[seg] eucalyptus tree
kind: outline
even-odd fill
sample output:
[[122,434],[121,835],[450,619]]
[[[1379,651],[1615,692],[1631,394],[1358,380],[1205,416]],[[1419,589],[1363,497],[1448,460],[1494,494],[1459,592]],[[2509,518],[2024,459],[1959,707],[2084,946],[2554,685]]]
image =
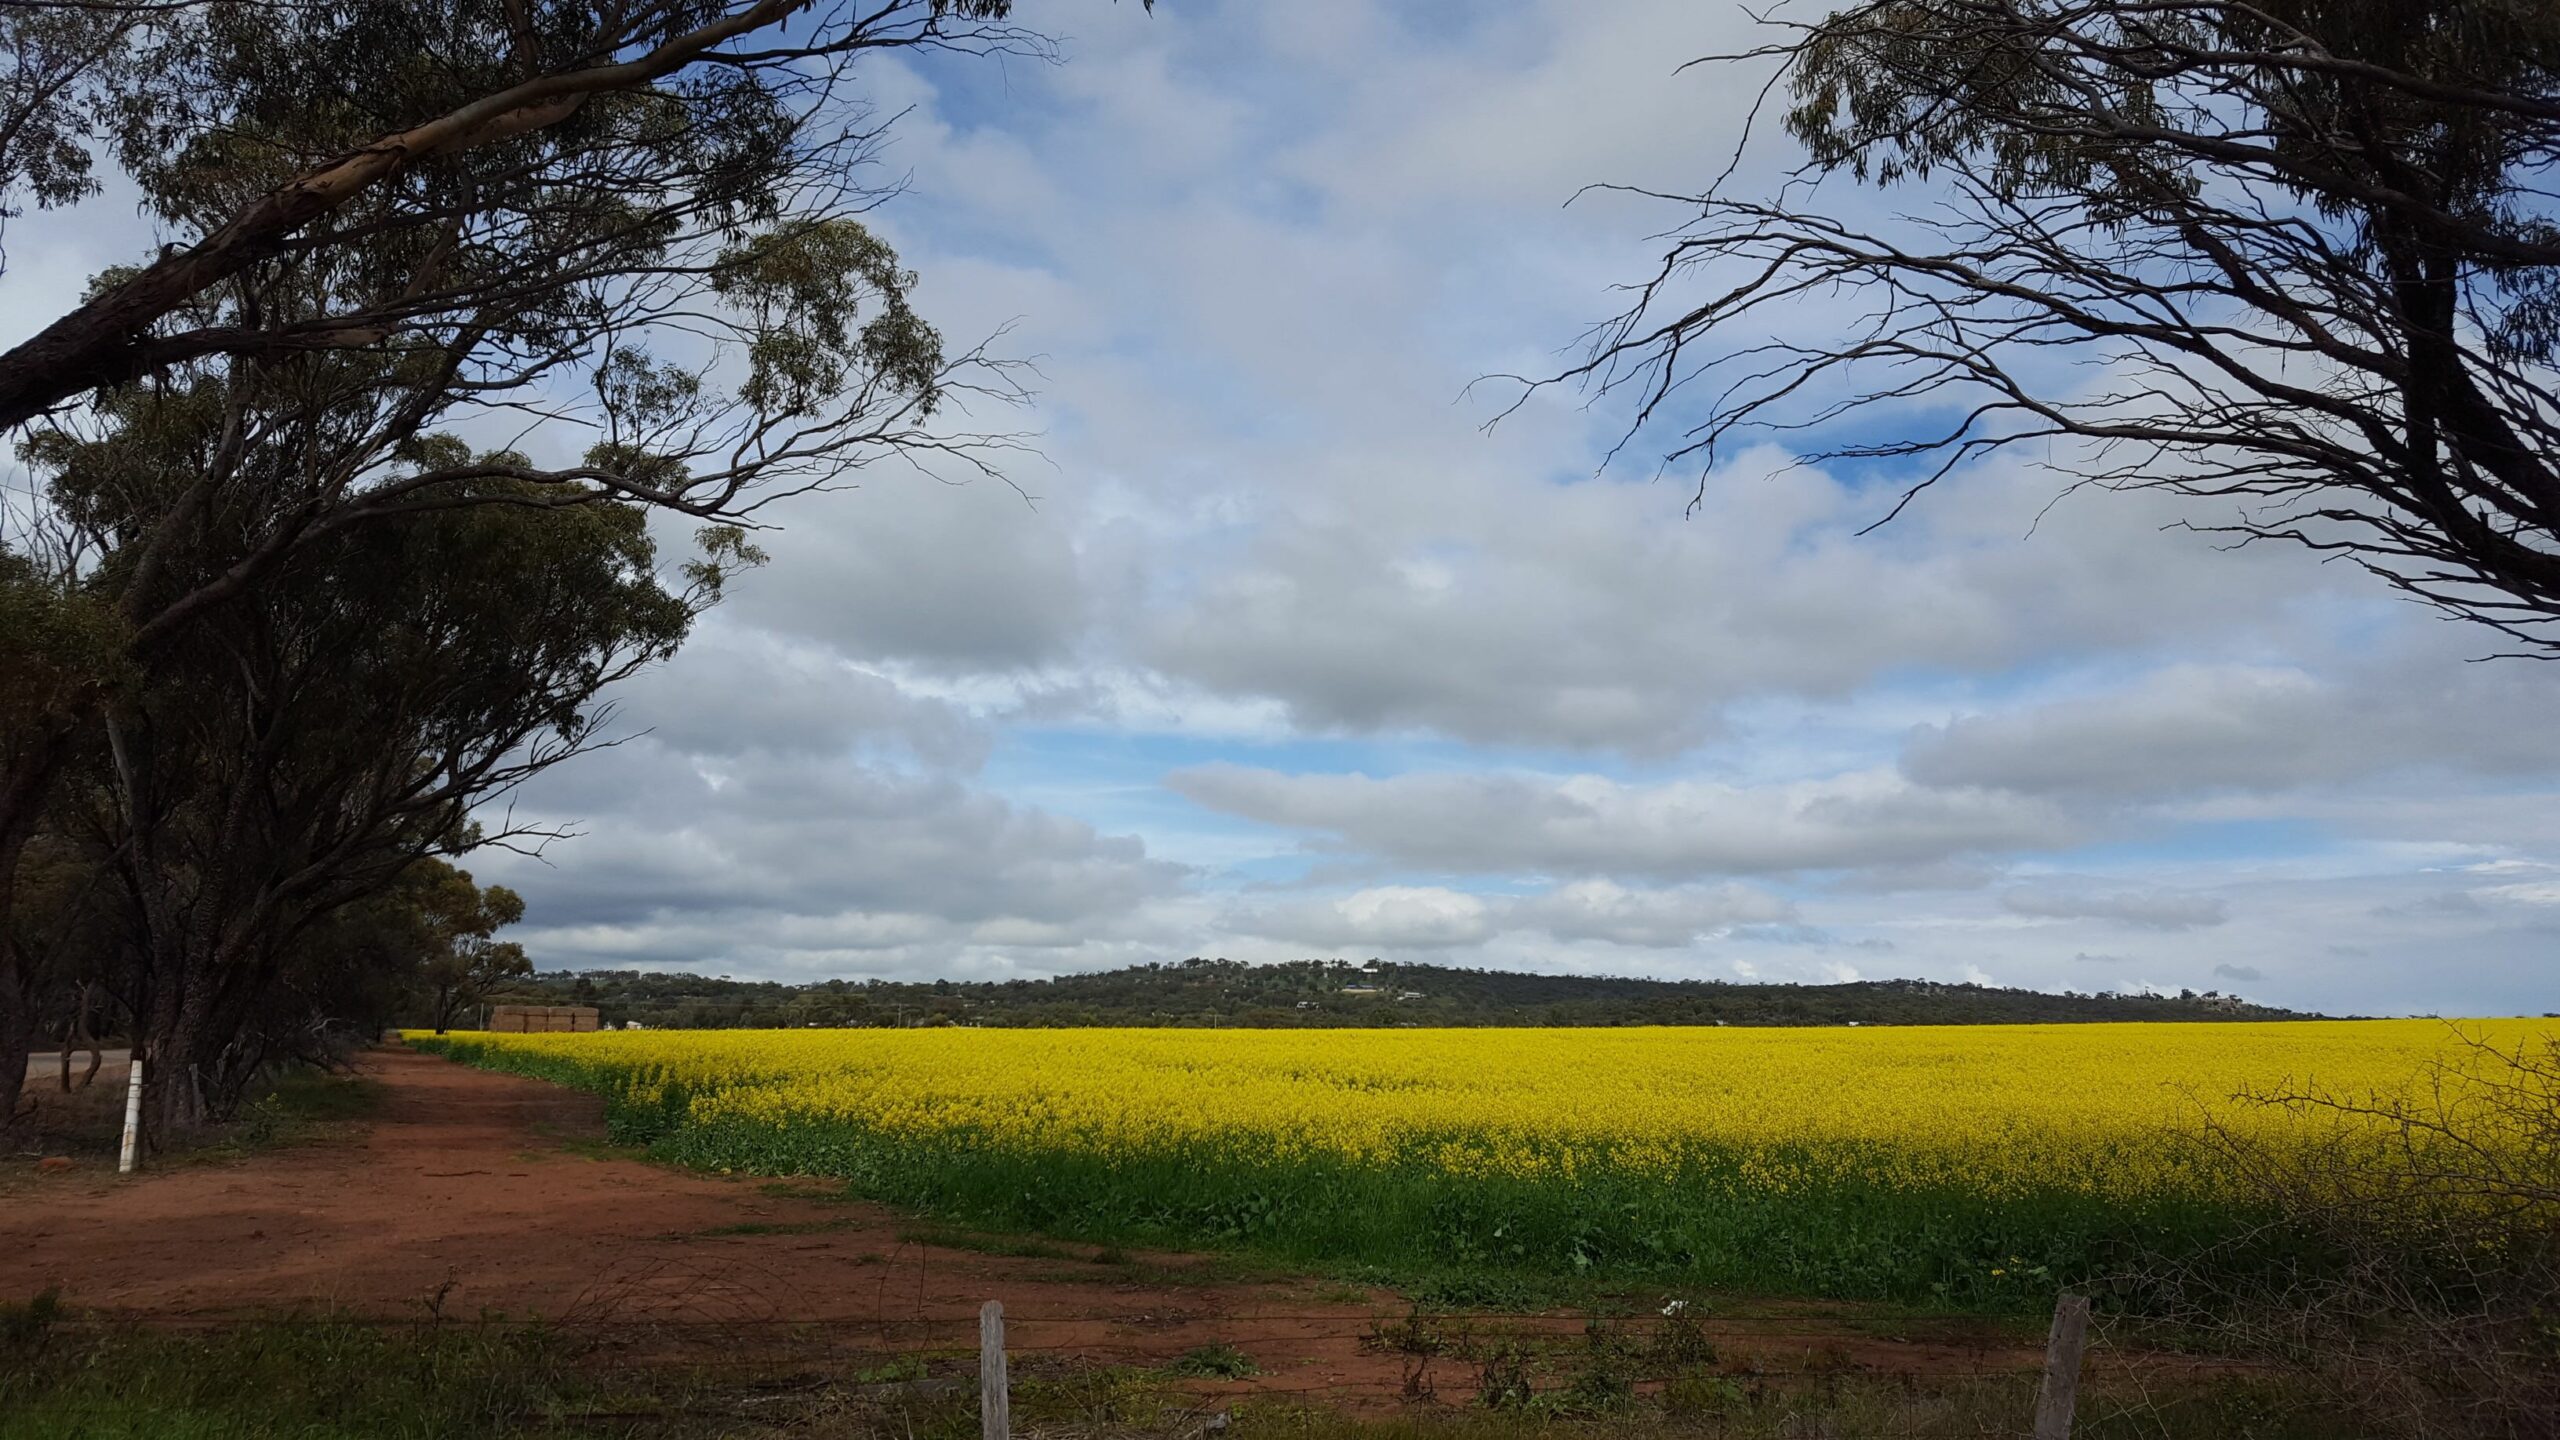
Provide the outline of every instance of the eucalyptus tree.
[[[2158,488],[2210,502],[2197,527],[2336,554],[2445,612],[2492,626],[2527,654],[2560,651],[2560,63],[2560,5],[2527,0],[1861,0],[1812,19],[1776,14],[1771,44],[1699,63],[1763,87],[1754,125],[1772,105],[1803,159],[1767,184],[1750,184],[1752,145],[1702,194],[1653,193],[1687,212],[1655,269],[1569,377],[1629,399],[1637,431],[1663,435],[1666,463],[1707,465],[1730,442],[1768,435],[1815,460],[1914,462],[1903,504],[1969,460],[2021,447],[2077,485]],[[1845,334],[1807,321],[1847,307]]]
[[521,896],[503,886],[478,887],[469,873],[440,862],[424,872],[426,883],[418,886],[419,908],[430,924],[434,943],[418,969],[417,980],[426,997],[428,1021],[439,1034],[509,980],[530,977],[534,965],[520,943],[496,939],[497,931],[522,921],[526,908]]
[[[104,272],[51,323],[0,355],[0,410],[36,480],[0,511],[0,604],[43,620],[27,637],[0,637],[0,670],[42,679],[0,707],[0,921],[8,924],[21,849],[68,807],[98,813],[94,788],[63,796],[66,775],[112,774],[136,905],[156,915],[149,943],[231,963],[258,946],[205,929],[212,908],[325,913],[338,875],[195,880],[174,900],[139,849],[172,816],[226,832],[185,807],[242,777],[162,773],[245,740],[207,733],[183,696],[215,694],[209,666],[321,621],[306,585],[375,545],[374,563],[428,563],[471,524],[526,526],[556,514],[564,576],[643,535],[649,512],[692,517],[714,538],[713,571],[734,563],[760,508],[887,459],[986,472],[1011,440],[979,429],[971,406],[1017,398],[1010,368],[977,348],[949,348],[911,301],[916,279],[865,218],[897,185],[876,168],[886,121],[865,102],[857,61],[878,50],[1041,53],[1041,40],[1008,24],[1006,0],[617,0],[603,5],[483,0],[428,7],[378,0],[108,0],[76,6],[0,4],[0,199],[39,225],[105,183],[132,189],[164,243]],[[484,739],[542,733],[493,708],[475,739],[446,714],[403,760],[421,771],[342,776],[417,855],[449,844],[456,808],[522,778]],[[0,952],[0,1107],[15,1097],[31,1023],[28,979]],[[507,613],[455,605],[453,645],[489,636],[491,665],[530,663]],[[327,614],[340,656],[389,646],[390,609]],[[381,701],[301,673],[300,705]],[[354,853],[314,839],[310,863],[352,864]]]
[[[162,1066],[154,1117],[181,1125],[226,1106],[265,1053],[246,1043],[305,932],[339,910],[384,892],[418,861],[490,843],[539,844],[545,832],[474,817],[525,780],[607,739],[612,684],[671,655],[735,570],[761,558],[736,527],[706,529],[700,557],[663,573],[644,507],[630,501],[548,506],[541,486],[505,476],[521,456],[475,453],[450,436],[418,440],[407,469],[486,469],[456,504],[385,525],[345,528],[306,543],[267,581],[208,613],[102,710],[100,743],[69,771],[49,818],[110,873],[131,943],[104,983],[120,1000],[138,1046]],[[67,515],[112,531],[98,507],[158,504],[161,490],[194,484],[206,447],[239,422],[218,396],[149,390],[108,407],[102,438],[43,437],[28,450]],[[240,452],[244,465],[291,467],[306,450],[298,426]],[[108,552],[111,576],[128,557]]]

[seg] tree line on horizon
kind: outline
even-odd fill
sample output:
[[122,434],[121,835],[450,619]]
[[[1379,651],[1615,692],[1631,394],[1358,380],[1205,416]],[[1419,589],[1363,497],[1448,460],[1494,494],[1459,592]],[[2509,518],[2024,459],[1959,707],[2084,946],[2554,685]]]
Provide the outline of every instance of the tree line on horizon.
[[1388,961],[1306,960],[1265,964],[1198,957],[1044,979],[994,981],[835,979],[794,984],[674,971],[607,970],[549,971],[490,982],[481,1002],[595,1005],[605,1024],[659,1028],[1231,1026],[1249,1028],[1556,1026],[1787,1026],[2271,1020],[2326,1018],[2247,1002],[2218,992],[2155,994],[2051,992],[1959,982],[1884,980],[1819,984],[1546,974]]

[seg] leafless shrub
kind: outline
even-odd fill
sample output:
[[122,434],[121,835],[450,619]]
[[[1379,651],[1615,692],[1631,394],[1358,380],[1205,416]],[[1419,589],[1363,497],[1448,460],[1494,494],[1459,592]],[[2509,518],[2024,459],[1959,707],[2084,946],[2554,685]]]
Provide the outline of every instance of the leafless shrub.
[[2199,1255],[2147,1264],[2124,1283],[2145,1304],[2236,1353],[2277,1362],[2314,1380],[2373,1434],[2427,1440],[2480,1437],[2538,1440],[2560,1437],[2560,1042],[2537,1038],[2507,1044],[2460,1031],[2458,1043],[2405,1092],[2353,1095],[2298,1083],[2240,1097],[2246,1104],[2285,1112],[2292,1124],[2261,1128],[2207,1116],[2197,1136],[2210,1161],[2234,1174],[2267,1220],[2249,1233]]

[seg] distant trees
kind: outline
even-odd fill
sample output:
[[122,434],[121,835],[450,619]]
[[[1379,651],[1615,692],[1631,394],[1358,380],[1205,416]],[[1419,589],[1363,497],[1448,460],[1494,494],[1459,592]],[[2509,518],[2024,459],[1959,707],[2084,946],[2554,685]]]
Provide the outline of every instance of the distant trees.
[[[1775,19],[1772,44],[1712,61],[1716,75],[1763,77],[1806,161],[1763,194],[1726,176],[1701,194],[1665,196],[1691,217],[1571,378],[1630,398],[1637,428],[1668,431],[1667,461],[1707,464],[1730,442],[1768,434],[1822,460],[1922,461],[1904,502],[1968,460],[2021,446],[2076,484],[2157,489],[2239,504],[2199,512],[2197,526],[2245,541],[2276,540],[2347,558],[2422,601],[2495,628],[2530,654],[2560,651],[2560,224],[2549,180],[2560,163],[2560,5],[2511,0],[1861,0],[1814,20]],[[1854,322],[1807,330],[1807,305],[1846,301]],[[1903,192],[1892,211],[1841,194],[1840,181]]]
[[500,994],[533,1003],[598,1004],[609,1021],[637,1020],[654,1028],[715,1026],[900,1025],[927,1023],[1044,1027],[1143,1025],[1324,1026],[1930,1024],[2309,1018],[2225,996],[2075,995],[1920,981],[1877,981],[1815,986],[1519,973],[1376,961],[1308,960],[1265,964],[1195,958],[1035,981],[969,982],[830,981],[803,986],[674,972],[549,972],[506,983]]
[[468,873],[440,863],[431,862],[410,874],[423,877],[426,901],[419,909],[430,919],[432,943],[418,976],[426,995],[431,1026],[441,1034],[471,1008],[481,1004],[504,983],[533,974],[533,964],[520,944],[495,939],[497,930],[521,922],[525,909],[522,897],[503,887],[477,888]]
[[[38,483],[0,507],[0,934],[0,1117],[16,1104],[29,1045],[75,975],[98,980],[167,1081],[154,1113],[179,1122],[219,1109],[277,1039],[258,1030],[274,996],[319,1003],[333,988],[310,938],[368,915],[414,863],[510,837],[473,829],[473,808],[599,740],[613,681],[670,653],[728,576],[759,559],[740,527],[759,506],[884,458],[940,456],[983,470],[1006,439],[949,428],[965,401],[1015,395],[1006,366],[945,344],[909,300],[915,279],[861,219],[888,187],[865,170],[880,136],[847,67],[874,49],[1036,50],[999,0],[893,0],[857,7],[770,0],[273,5],[247,0],[178,0],[164,5],[0,6],[0,203],[43,211],[79,201],[112,165],[170,243],[102,274],[37,335],[0,355],[0,414]],[[647,525],[653,511],[698,521],[701,553],[662,576]],[[21,873],[36,851],[80,880],[36,888]],[[105,958],[49,936],[96,936]]]

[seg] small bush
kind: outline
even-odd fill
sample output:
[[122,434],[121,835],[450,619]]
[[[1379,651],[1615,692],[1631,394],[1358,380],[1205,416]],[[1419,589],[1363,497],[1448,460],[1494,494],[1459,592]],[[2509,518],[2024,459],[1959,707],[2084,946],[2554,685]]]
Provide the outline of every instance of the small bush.
[[58,1289],[48,1288],[23,1304],[0,1304],[0,1350],[19,1352],[31,1350],[41,1343],[62,1311]]

